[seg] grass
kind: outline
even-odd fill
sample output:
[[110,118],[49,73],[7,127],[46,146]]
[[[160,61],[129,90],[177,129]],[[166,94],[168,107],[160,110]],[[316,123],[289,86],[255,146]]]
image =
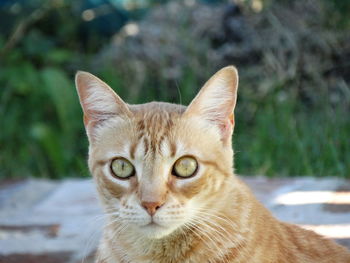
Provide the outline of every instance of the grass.
[[242,114],[237,116],[237,126],[234,138],[236,166],[238,173],[249,174],[259,174],[271,176],[281,176],[296,175],[303,176],[307,175],[312,176],[334,176],[349,177],[348,171],[350,170],[350,149],[348,137],[350,129],[350,124],[345,113],[340,110],[335,110],[328,114],[321,111],[310,111],[307,109],[301,109],[289,102],[290,103],[279,103],[260,106],[251,124],[246,123]]

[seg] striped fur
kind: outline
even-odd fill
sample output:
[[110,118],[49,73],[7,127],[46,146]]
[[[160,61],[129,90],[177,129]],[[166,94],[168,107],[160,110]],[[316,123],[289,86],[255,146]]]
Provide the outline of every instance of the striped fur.
[[[82,72],[77,74],[76,83],[84,113],[84,120],[90,144],[89,153],[89,167],[95,181],[107,218],[103,236],[98,251],[96,262],[101,263],[157,262],[161,263],[184,262],[223,262],[278,263],[291,262],[320,263],[325,262],[350,263],[350,254],[346,249],[312,232],[276,220],[255,198],[246,185],[235,176],[233,170],[233,154],[231,140],[234,123],[232,111],[235,105],[238,79],[236,70],[231,66],[221,70],[210,79],[188,107],[168,103],[156,102],[139,105],[127,105],[103,82],[90,74]],[[199,167],[194,177],[182,179],[172,175],[172,166],[181,156],[192,156],[197,160]],[[135,175],[128,179],[119,179],[112,175],[110,168],[111,161],[118,156],[128,159],[135,166]],[[160,208],[151,217],[142,206],[143,202],[158,203]]]

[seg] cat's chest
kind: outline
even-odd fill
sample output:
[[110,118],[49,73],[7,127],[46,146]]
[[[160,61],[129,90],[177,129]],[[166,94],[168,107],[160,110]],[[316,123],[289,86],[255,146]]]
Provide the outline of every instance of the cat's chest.
[[179,262],[183,263],[204,262],[216,262],[208,260],[214,257],[213,253],[209,252],[206,248],[200,241],[193,237],[189,238],[190,237],[185,238],[181,236],[169,242],[155,241],[150,241],[146,242],[144,241],[124,242],[120,240],[114,240],[114,242],[109,242],[109,251],[114,251],[114,255],[107,260],[107,263],[171,263],[175,263]]
[[[118,250],[114,249],[115,253],[114,257],[110,259],[107,263],[179,263],[177,262],[188,263],[198,262],[207,263],[222,262],[223,258],[222,256],[218,257],[220,248],[209,248],[203,244],[198,240],[194,240],[191,244],[158,244],[147,244],[135,246],[123,246],[118,244]],[[231,260],[227,260],[224,262],[235,262]]]

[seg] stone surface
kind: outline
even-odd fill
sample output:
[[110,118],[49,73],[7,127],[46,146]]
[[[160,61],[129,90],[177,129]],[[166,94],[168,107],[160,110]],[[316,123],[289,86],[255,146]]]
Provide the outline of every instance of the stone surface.
[[72,180],[58,181],[29,180],[0,187],[0,262],[41,262],[81,262],[81,259],[89,255],[95,250],[103,223],[103,218],[91,180]]
[[[103,223],[104,217],[100,208],[92,181],[88,179],[72,179],[57,181],[31,179],[29,180],[0,182],[0,263],[29,263],[33,262],[48,263],[75,263],[82,262],[89,263],[93,262],[93,254],[98,243]],[[298,224],[333,239],[350,248],[350,182],[339,178],[281,178],[271,179],[264,177],[244,177],[243,180],[250,186],[257,197],[281,220]]]

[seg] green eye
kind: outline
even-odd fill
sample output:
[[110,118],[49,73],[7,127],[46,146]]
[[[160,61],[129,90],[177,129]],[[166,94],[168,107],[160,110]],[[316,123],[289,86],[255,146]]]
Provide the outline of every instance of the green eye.
[[134,166],[126,159],[124,158],[117,158],[113,160],[111,164],[111,170],[113,174],[117,177],[122,179],[126,179],[135,174]]
[[174,175],[179,177],[186,178],[193,176],[197,170],[198,166],[197,162],[194,158],[189,156],[184,156],[186,157],[182,157],[176,161],[173,167],[173,173]]

